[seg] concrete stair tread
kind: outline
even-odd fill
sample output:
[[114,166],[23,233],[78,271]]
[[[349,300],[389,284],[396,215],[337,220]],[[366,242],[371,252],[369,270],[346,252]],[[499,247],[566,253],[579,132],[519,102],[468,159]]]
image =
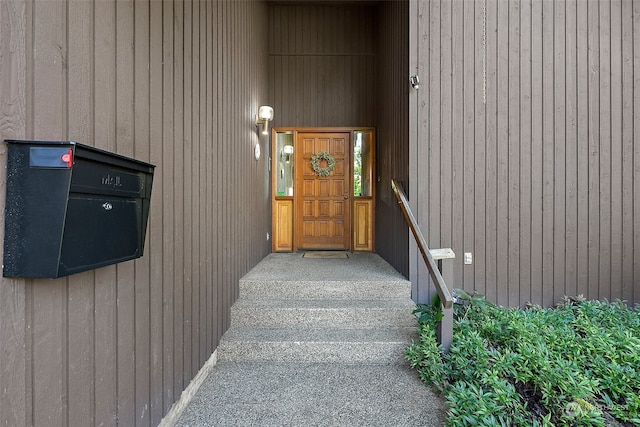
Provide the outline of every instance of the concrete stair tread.
[[232,328],[222,339],[219,348],[219,360],[228,361],[316,362],[376,364],[402,363],[404,352],[415,331],[403,330],[373,332],[369,330],[335,330],[304,329],[296,331],[280,329],[255,332],[244,329],[236,330]]
[[407,327],[416,325],[415,317],[411,314],[416,305],[409,299],[369,300],[319,300],[315,299],[299,300],[288,299],[280,300],[250,300],[246,299],[237,301],[231,308],[231,327],[252,327],[256,328],[273,327],[340,327],[345,328],[402,326]]
[[410,298],[411,292],[411,283],[407,281],[370,281],[366,282],[358,281],[312,281],[258,280],[240,281],[239,299],[255,298],[260,299],[272,299],[276,298],[285,299],[376,299],[401,298]]
[[301,253],[280,253],[278,254],[270,254],[240,280],[245,281],[254,279],[287,280],[295,281],[304,278],[308,280],[314,280],[324,283],[332,281],[344,281],[346,277],[350,280],[377,281],[383,280],[396,281],[407,281],[404,277],[379,256],[368,253],[350,253],[348,259],[313,259],[303,258]]
[[356,299],[255,299],[240,299],[232,306],[232,310],[248,309],[271,309],[275,308],[280,309],[311,310],[338,309],[369,310],[385,310],[392,309],[409,310],[410,313],[415,307],[415,303],[411,300],[407,298],[398,298],[396,299],[379,299],[375,300],[365,299],[360,300]]
[[222,338],[222,342],[239,341],[270,342],[323,342],[327,343],[346,342],[402,342],[406,344],[416,336],[416,327],[364,328],[235,328],[231,327]]
[[349,286],[353,284],[371,287],[383,285],[392,286],[403,286],[407,284],[411,285],[411,282],[404,278],[398,279],[375,279],[371,280],[359,278],[346,279],[343,277],[331,280],[327,280],[322,278],[314,279],[310,278],[302,279],[299,278],[294,280],[284,279],[244,278],[239,280],[239,284],[242,285],[279,284],[285,286],[289,286],[297,284],[314,285]]

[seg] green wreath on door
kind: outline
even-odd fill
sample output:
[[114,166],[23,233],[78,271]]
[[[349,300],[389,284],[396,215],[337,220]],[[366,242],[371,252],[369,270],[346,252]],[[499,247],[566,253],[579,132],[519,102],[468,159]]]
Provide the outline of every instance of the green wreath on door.
[[[319,176],[324,177],[328,176],[332,172],[335,167],[335,158],[325,151],[320,151],[311,157],[311,164],[312,168]],[[326,162],[326,166],[322,167],[321,164],[322,161]]]

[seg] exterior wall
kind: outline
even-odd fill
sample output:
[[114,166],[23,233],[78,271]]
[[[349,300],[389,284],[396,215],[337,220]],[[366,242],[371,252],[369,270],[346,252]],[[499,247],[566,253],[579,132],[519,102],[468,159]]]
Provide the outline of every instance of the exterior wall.
[[400,271],[408,277],[408,237],[403,217],[395,202],[390,185],[391,177],[408,184],[408,95],[407,91],[408,21],[408,2],[389,1],[380,3],[366,3],[344,5],[328,4],[270,4],[269,23],[269,61],[270,97],[273,101],[276,112],[275,122],[277,126],[375,126],[377,130],[377,172],[378,176],[376,210],[376,251]]
[[378,86],[375,81],[375,55],[374,34],[376,30],[374,23],[375,9],[368,5],[306,4],[270,3],[269,8],[269,96],[275,110],[275,126],[308,127],[335,127],[374,126],[375,116],[375,91]]
[[401,182],[407,191],[409,184],[409,102],[409,81],[408,46],[409,41],[408,24],[408,1],[389,1],[380,4],[377,24],[377,43],[379,55],[376,84],[378,145],[377,146],[377,173],[379,180],[377,187],[376,216],[376,251],[400,272],[409,278],[409,258],[407,250],[409,246],[409,237],[405,220],[391,189],[391,178]]
[[[640,145],[636,143],[640,126],[638,82],[640,78],[640,3],[629,1],[487,1],[417,0],[410,3],[411,32],[410,67],[416,67],[423,83],[410,97],[410,105],[418,119],[411,122],[411,152],[417,161],[410,166],[410,201],[431,246],[452,247],[457,255],[448,284],[485,294],[488,299],[503,305],[518,306],[530,302],[550,307],[564,295],[582,294],[589,298],[623,299],[633,303],[640,303]],[[420,285],[419,301],[428,299],[426,274],[417,271],[410,279]],[[463,252],[473,252],[473,265],[463,265]],[[423,262],[413,255],[411,265]]]
[[[229,308],[238,296],[238,279],[270,251],[265,235],[270,229],[267,155],[256,161],[252,149],[258,138],[253,119],[259,105],[267,103],[267,8],[264,2],[97,1],[1,1],[0,5],[0,138],[75,140],[154,163],[156,170],[144,258],[57,280],[0,280],[0,425],[156,425],[214,350],[229,324]],[[6,176],[0,176],[0,209],[4,208]],[[0,161],[6,160],[6,147],[0,143]],[[268,140],[261,141],[263,149],[268,149]]]

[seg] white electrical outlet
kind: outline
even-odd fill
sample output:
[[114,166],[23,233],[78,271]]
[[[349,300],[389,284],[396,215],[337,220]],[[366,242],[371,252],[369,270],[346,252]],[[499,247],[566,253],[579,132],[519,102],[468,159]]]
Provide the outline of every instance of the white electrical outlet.
[[464,255],[464,264],[467,265],[471,265],[473,262],[473,257],[471,252],[465,252]]
[[266,234],[266,240],[269,241],[270,239],[270,234],[268,231]]

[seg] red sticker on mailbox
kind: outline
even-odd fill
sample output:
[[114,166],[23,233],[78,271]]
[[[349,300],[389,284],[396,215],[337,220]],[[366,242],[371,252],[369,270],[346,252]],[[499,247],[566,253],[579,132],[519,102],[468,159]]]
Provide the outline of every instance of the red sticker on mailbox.
[[67,153],[66,153],[61,156],[61,160],[65,163],[66,163],[68,168],[71,168],[73,164],[73,153],[72,149],[69,149]]

